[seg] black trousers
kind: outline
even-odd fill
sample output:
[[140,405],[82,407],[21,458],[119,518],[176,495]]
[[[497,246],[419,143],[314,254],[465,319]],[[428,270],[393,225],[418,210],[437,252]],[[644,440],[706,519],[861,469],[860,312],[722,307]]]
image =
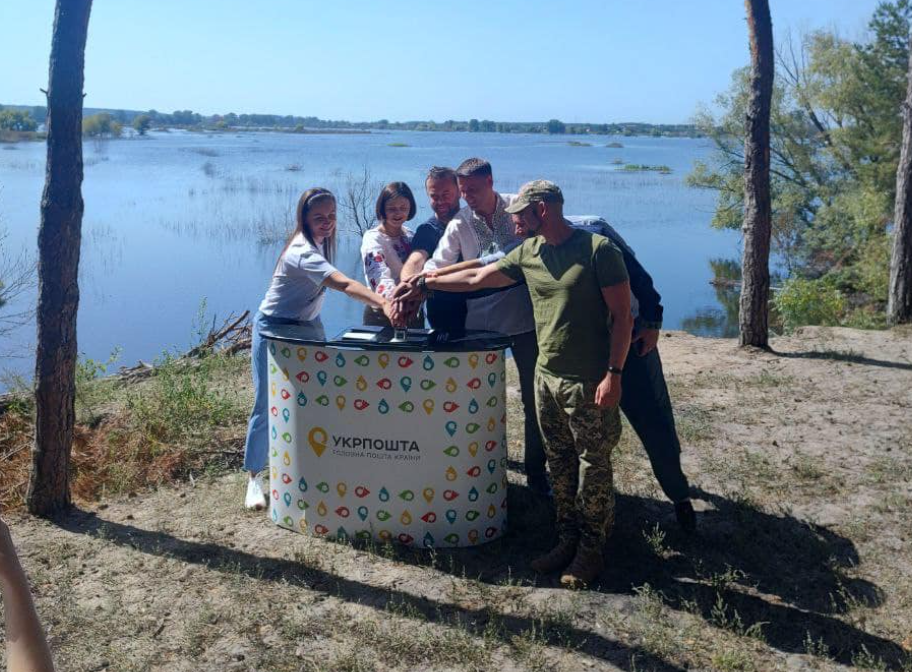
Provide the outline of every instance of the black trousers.
[[522,404],[524,415],[524,463],[527,479],[536,480],[544,477],[546,469],[546,457],[537,418],[535,396],[535,371],[538,354],[538,345],[535,330],[513,336],[511,350],[518,371]]
[[621,409],[641,441],[649,457],[653,471],[663,491],[670,500],[676,503],[689,497],[689,484],[682,470],[680,456],[681,449],[675,426],[673,411],[658,350],[654,349],[644,357],[636,353],[637,344],[632,344],[622,373],[622,388]]

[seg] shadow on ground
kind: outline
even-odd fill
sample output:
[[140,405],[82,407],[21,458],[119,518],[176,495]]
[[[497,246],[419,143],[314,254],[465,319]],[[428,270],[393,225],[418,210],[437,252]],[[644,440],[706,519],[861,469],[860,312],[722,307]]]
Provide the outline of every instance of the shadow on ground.
[[799,352],[783,352],[773,351],[775,355],[782,358],[828,360],[885,368],[889,368],[912,371],[912,363],[874,359],[852,351],[824,350],[814,350]]
[[[699,490],[693,494],[713,507],[700,515],[700,533],[689,537],[676,529],[671,505],[653,499],[626,495],[618,496],[617,526],[606,551],[610,563],[593,589],[606,594],[634,595],[646,583],[668,608],[692,613],[714,626],[745,632],[759,629],[766,644],[783,652],[822,654],[846,665],[864,651],[882,659],[887,669],[901,669],[909,658],[898,644],[861,630],[840,617],[857,608],[880,606],[883,602],[882,590],[868,581],[846,577],[846,571],[862,562],[851,540],[790,516],[767,514],[743,502]],[[514,636],[543,625],[528,617],[468,609],[394,590],[378,588],[290,560],[262,557],[219,545],[196,542],[99,518],[96,514],[76,511],[56,521],[69,532],[94,536],[153,555],[171,557],[217,571],[242,572],[257,579],[287,582],[382,610],[390,603],[411,606],[429,622],[446,623],[456,619],[471,633],[482,637],[492,617],[499,621],[498,637],[507,645]],[[551,505],[520,486],[510,486],[509,499],[511,532],[505,538],[474,549],[437,550],[436,569],[498,585],[508,580],[557,586],[555,576],[542,581],[528,570],[528,560],[551,547]],[[638,665],[666,672],[682,669],[644,650],[589,631],[562,624],[556,630],[543,632],[546,642],[610,662],[629,671]],[[392,559],[425,567],[431,563],[428,551],[396,547]],[[646,538],[658,523],[666,538]],[[441,563],[440,555],[451,556]]]
[[[768,645],[783,652],[826,656],[846,665],[863,652],[882,658],[888,669],[900,669],[911,661],[900,645],[862,630],[839,616],[850,616],[853,609],[881,607],[884,593],[873,583],[847,575],[862,562],[852,541],[827,529],[790,516],[765,513],[743,501],[696,489],[693,495],[712,506],[699,516],[700,533],[690,537],[677,529],[672,504],[638,496],[618,495],[617,525],[607,548],[608,565],[594,589],[604,593],[633,595],[646,584],[671,609],[693,613],[712,625],[743,633],[759,631]],[[511,533],[504,539],[475,549],[447,551],[456,558],[447,571],[499,585],[507,576],[557,587],[556,576],[543,581],[528,570],[529,560],[550,548],[553,533],[551,505],[521,487],[511,486],[509,500]],[[426,552],[400,548],[396,560],[427,565]],[[658,523],[666,538],[657,543],[647,538]]]
[[[684,672],[684,669],[637,646],[629,646],[619,641],[561,623],[554,623],[516,615],[495,613],[487,609],[469,609],[393,589],[376,587],[294,561],[260,556],[215,544],[184,540],[166,533],[151,531],[103,519],[94,513],[76,510],[55,520],[60,527],[70,532],[94,537],[152,555],[176,559],[185,563],[201,565],[211,570],[235,575],[239,572],[257,580],[273,581],[321,592],[326,595],[386,612],[388,606],[393,606],[400,612],[420,614],[424,621],[450,626],[457,621],[462,629],[479,638],[495,636],[508,647],[514,638],[534,630],[541,643],[571,649],[579,653],[606,661],[625,671],[648,669],[658,672]],[[496,629],[490,627],[492,621],[496,623]]]

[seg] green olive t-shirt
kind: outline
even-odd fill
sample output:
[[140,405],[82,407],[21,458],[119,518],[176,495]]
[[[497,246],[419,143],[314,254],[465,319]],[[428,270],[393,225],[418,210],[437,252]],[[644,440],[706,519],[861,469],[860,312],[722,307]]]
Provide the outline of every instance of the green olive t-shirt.
[[531,296],[539,349],[537,368],[546,373],[574,380],[593,381],[603,378],[608,368],[610,351],[610,315],[600,289],[627,281],[628,276],[621,252],[608,238],[582,230],[574,230],[573,234],[561,245],[549,245],[540,235],[527,239],[497,263],[498,270],[516,282],[525,279]]

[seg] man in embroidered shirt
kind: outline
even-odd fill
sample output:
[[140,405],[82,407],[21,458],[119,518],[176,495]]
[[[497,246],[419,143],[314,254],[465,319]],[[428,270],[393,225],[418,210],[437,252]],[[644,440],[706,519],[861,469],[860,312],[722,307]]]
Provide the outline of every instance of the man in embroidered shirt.
[[[550,491],[546,474],[546,458],[535,414],[534,383],[535,363],[538,357],[538,348],[529,290],[522,285],[479,298],[468,298],[465,328],[499,332],[512,337],[511,351],[518,370],[524,417],[524,462],[529,488],[544,495]],[[498,250],[518,241],[510,214],[505,210],[516,196],[495,192],[490,162],[479,158],[471,158],[462,162],[456,171],[460,194],[467,204],[448,224],[433,255],[425,266],[425,270],[437,270],[466,259],[475,259],[486,253]]]

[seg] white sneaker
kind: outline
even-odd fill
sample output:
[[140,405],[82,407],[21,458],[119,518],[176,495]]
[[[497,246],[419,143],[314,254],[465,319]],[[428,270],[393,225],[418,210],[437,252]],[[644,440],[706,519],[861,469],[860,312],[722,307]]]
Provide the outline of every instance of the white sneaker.
[[249,510],[262,510],[266,508],[267,498],[261,486],[259,478],[248,478],[247,490],[245,500],[245,508]]

